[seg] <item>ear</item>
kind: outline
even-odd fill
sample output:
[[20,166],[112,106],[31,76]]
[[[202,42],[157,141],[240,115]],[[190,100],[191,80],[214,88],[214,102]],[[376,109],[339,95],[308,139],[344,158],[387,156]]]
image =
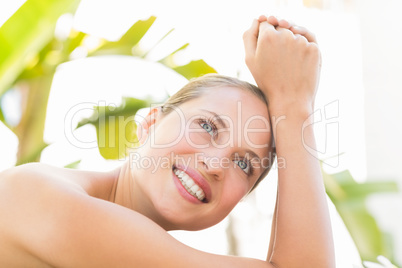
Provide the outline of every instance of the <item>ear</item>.
[[152,125],[154,125],[160,112],[161,108],[162,107],[156,107],[151,109],[151,110],[148,114],[137,127],[137,136],[140,144],[143,145],[146,141],[148,138],[150,129]]

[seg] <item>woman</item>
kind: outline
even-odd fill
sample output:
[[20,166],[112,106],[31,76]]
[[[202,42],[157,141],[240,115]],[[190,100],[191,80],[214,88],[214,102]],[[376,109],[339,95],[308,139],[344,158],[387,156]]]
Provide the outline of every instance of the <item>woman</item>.
[[[261,16],[244,35],[246,62],[258,85],[269,101],[269,107],[259,89],[234,79],[211,76],[193,82],[162,107],[153,109],[138,129],[141,145],[131,160],[114,172],[102,173],[60,169],[39,164],[26,165],[8,170],[0,174],[0,267],[281,267],[334,267],[334,255],[330,222],[318,160],[303,147],[305,143],[314,148],[314,132],[308,121],[313,109],[320,68],[320,55],[313,35],[308,31],[272,17]],[[261,260],[210,254],[193,249],[175,240],[165,231],[174,229],[197,230],[214,225],[223,219],[232,209],[263,178],[271,163],[275,150],[278,157],[285,161],[285,166],[279,169],[278,195],[267,259]],[[157,166],[140,165],[146,159]]]

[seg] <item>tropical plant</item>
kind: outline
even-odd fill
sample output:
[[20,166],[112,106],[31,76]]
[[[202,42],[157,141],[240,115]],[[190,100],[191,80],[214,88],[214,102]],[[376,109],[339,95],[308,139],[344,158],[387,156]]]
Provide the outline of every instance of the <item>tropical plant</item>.
[[56,47],[60,44],[54,37],[54,31],[57,20],[63,13],[74,11],[78,5],[78,0],[70,0],[52,1],[48,0],[38,1],[27,0],[0,28],[0,98],[10,89],[19,91],[25,100],[22,109],[22,116],[18,124],[10,125],[0,105],[0,120],[15,133],[19,141],[19,146],[17,158],[17,164],[37,160],[41,152],[47,145],[43,140],[43,136],[47,103],[52,80],[57,64],[68,59],[67,53],[63,53]]
[[323,171],[323,175],[326,191],[346,226],[354,241],[361,257],[365,261],[375,261],[378,255],[383,255],[393,260],[392,242],[390,237],[380,229],[375,219],[368,210],[366,204],[366,198],[373,194],[392,192],[398,192],[398,187],[395,181],[385,181],[377,182],[373,181],[361,183],[356,182],[348,170],[345,170],[337,173],[330,174]]
[[[53,77],[59,65],[70,60],[71,54],[78,48],[84,48],[90,57],[101,55],[121,55],[140,58],[144,58],[150,51],[141,51],[139,44],[142,38],[148,31],[156,19],[153,15],[146,20],[137,21],[118,41],[110,41],[103,39],[96,48],[87,48],[85,42],[91,35],[72,29],[69,36],[64,40],[54,36],[55,25],[61,14],[68,12],[73,12],[78,5],[79,1],[28,0],[21,7],[0,29],[0,97],[9,90],[15,90],[21,93],[24,102],[21,108],[22,116],[17,125],[11,125],[0,105],[0,120],[18,137],[19,143],[17,158],[17,165],[39,160],[42,151],[47,145],[43,139],[47,105],[49,95]],[[174,59],[176,53],[186,48],[189,44],[185,44],[179,48],[161,59],[158,62],[175,71],[188,79],[216,71],[202,60],[191,61],[184,65],[176,65]],[[132,116],[140,109],[149,105],[146,101],[129,98],[123,100],[123,104],[113,115],[120,115],[126,118]],[[107,159],[117,159],[124,156],[123,143],[116,138],[121,144],[113,149],[111,146],[101,147],[100,153]],[[99,111],[94,107],[96,111],[92,120],[83,121],[79,126],[86,124],[93,124],[97,129],[98,137],[105,133],[98,128],[109,128],[108,120],[105,125],[94,124],[99,119]],[[135,123],[125,125],[126,134],[132,133],[127,144],[135,145]],[[161,40],[169,34],[172,30],[162,37]],[[115,138],[108,136],[107,140]],[[115,128],[119,128],[118,123]]]
[[[388,260],[386,257],[379,255],[377,258],[378,263],[376,263],[368,261],[364,261],[363,264],[365,268],[399,268],[390,262],[392,261]],[[360,267],[354,266],[356,267],[354,268],[362,268]]]

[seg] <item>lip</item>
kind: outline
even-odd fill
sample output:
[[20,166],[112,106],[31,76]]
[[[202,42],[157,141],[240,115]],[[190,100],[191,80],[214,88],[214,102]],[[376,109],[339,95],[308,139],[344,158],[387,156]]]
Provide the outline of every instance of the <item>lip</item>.
[[[194,181],[204,192],[207,203],[211,200],[211,190],[209,185],[205,178],[196,171],[188,167],[178,164],[179,165],[174,165],[174,168],[181,170],[187,173]],[[180,194],[186,199],[191,202],[199,204],[205,203],[201,201],[196,198],[189,193],[187,191],[173,171],[172,172],[174,176],[174,179],[176,186],[178,189]]]

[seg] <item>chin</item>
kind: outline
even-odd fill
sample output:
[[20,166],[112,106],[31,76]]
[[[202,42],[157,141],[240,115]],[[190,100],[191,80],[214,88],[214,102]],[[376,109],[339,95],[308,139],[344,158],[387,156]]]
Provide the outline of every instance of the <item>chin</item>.
[[193,215],[189,215],[184,212],[173,211],[164,207],[160,208],[156,208],[159,213],[157,217],[152,218],[153,222],[154,221],[167,231],[177,230],[196,231],[205,229],[210,227],[216,224],[217,222],[206,221],[206,218],[198,218]]
[[167,231],[173,231],[177,230],[188,231],[198,231],[206,229],[215,225],[216,224],[208,225],[204,225],[182,224],[178,224],[176,225],[172,225],[172,227],[170,228],[164,229]]
[[211,227],[216,224],[218,223],[216,222],[212,223],[202,222],[204,221],[200,219],[198,220],[193,218],[191,219],[181,219],[177,217],[170,217],[165,215],[163,218],[164,218],[162,225],[163,228],[168,231],[177,230],[193,231],[197,231],[205,229]]
[[171,231],[172,230],[197,231],[198,231],[209,228],[217,224],[223,220],[225,218],[219,219],[207,219],[204,217],[197,218],[195,217],[187,218],[183,218],[183,214],[180,215],[182,216],[172,215],[173,214],[167,215],[165,214],[163,218],[165,219],[165,226],[168,227],[163,229]]

